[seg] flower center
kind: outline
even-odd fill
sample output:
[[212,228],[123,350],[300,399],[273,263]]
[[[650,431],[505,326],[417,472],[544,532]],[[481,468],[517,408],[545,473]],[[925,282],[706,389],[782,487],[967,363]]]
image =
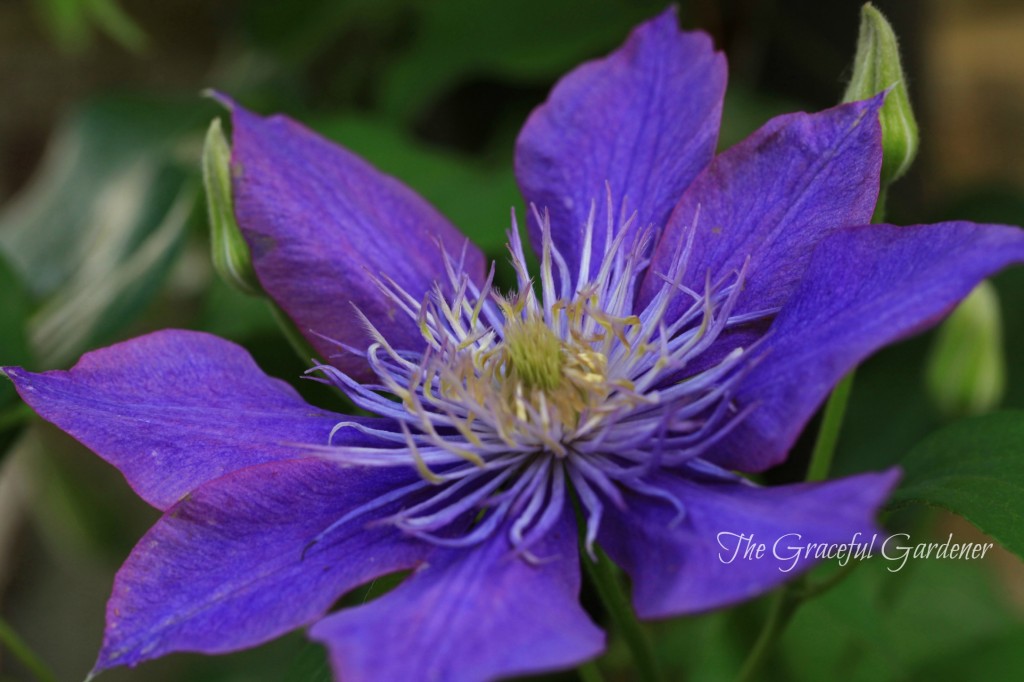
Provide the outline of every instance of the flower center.
[[[355,429],[375,436],[380,447],[324,446],[321,456],[350,465],[398,467],[414,464],[423,479],[341,517],[325,534],[354,516],[408,495],[412,501],[391,520],[405,532],[441,545],[470,545],[503,528],[514,546],[523,553],[557,521],[571,485],[586,516],[586,546],[593,545],[606,503],[624,506],[622,490],[664,499],[683,513],[681,502],[648,482],[653,469],[694,470],[705,476],[728,475],[702,457],[747,414],[732,402],[732,393],[749,365],[750,348],[737,348],[709,359],[703,355],[728,327],[771,316],[774,310],[733,313],[743,288],[743,269],[718,276],[702,272],[703,288],[688,286],[686,269],[695,227],[681,240],[668,272],[649,271],[650,230],[630,237],[629,224],[610,226],[604,246],[595,244],[593,222],[585,225],[584,254],[574,273],[553,244],[547,217],[535,214],[542,229],[542,254],[537,288],[525,265],[526,259],[514,223],[509,245],[519,293],[502,297],[494,288],[494,267],[480,285],[448,253],[442,253],[449,278],[419,300],[390,281],[378,282],[391,301],[417,323],[425,343],[423,349],[396,348],[364,317],[373,342],[365,349],[344,348],[366,359],[379,381],[364,386],[329,364],[315,368],[361,408],[391,420],[392,428],[378,428],[355,420],[339,422],[333,430]],[[641,282],[654,282],[654,291],[641,300]]]
[[[437,384],[439,399],[447,401],[453,425],[469,438],[479,435],[480,428],[490,429],[508,448],[542,451],[564,458],[573,442],[593,432],[605,415],[622,407],[624,403],[637,404],[632,381],[622,374],[622,348],[632,351],[627,336],[636,336],[637,317],[616,318],[597,308],[597,293],[585,293],[572,301],[556,300],[544,311],[531,290],[512,300],[494,298],[501,315],[500,323],[469,336],[473,343],[444,344],[411,375],[403,397],[413,412],[425,407],[418,399],[419,388]],[[429,392],[424,392],[431,407],[444,409]]]
[[522,389],[531,392],[541,392],[550,395],[562,386],[564,366],[571,351],[539,317],[531,316],[524,320],[512,317],[505,329],[505,339],[493,365],[495,374],[505,373],[506,383],[512,385],[519,384]]

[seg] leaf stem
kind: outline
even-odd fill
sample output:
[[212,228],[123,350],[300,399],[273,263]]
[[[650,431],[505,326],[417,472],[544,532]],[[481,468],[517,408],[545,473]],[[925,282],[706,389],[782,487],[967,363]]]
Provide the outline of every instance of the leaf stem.
[[591,561],[584,555],[580,559],[617,629],[623,637],[632,654],[637,667],[637,682],[660,682],[662,678],[658,670],[649,638],[632,609],[613,564],[599,548],[595,548],[597,561]]
[[800,602],[800,598],[791,585],[776,591],[772,599],[767,619],[737,678],[737,682],[750,682],[760,668],[767,653],[771,650],[792,616]]
[[828,477],[853,384],[855,374],[855,370],[851,370],[840,382],[833,391],[828,400],[825,407],[822,421],[811,457],[806,477],[806,481],[819,481],[824,480]]
[[19,661],[41,682],[56,682],[56,677],[41,660],[32,651],[2,617],[0,617],[0,641],[12,654]]

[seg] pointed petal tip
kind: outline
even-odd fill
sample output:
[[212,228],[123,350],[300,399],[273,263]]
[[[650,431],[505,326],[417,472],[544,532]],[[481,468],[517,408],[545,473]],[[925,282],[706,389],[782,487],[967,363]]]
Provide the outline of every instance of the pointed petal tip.
[[[583,259],[583,225],[595,225],[593,244],[601,244],[609,216],[604,199],[610,186],[614,203],[628,206],[639,214],[629,230],[641,225],[662,226],[683,192],[714,155],[727,76],[725,56],[716,50],[710,35],[699,31],[683,31],[678,22],[677,7],[671,6],[632,30],[622,45],[604,57],[583,63],[560,79],[544,102],[529,115],[517,138],[514,165],[516,178],[526,202],[549,210],[554,245],[566,259],[570,269],[574,271]],[[536,251],[541,251],[541,228],[532,217],[528,222],[530,239]],[[596,202],[596,214],[590,215],[591,202]],[[670,120],[662,116],[667,110],[674,113]]]
[[200,95],[205,98],[211,99],[220,104],[231,113],[234,113],[236,109],[240,108],[236,101],[226,94],[214,88],[206,88],[200,91]]

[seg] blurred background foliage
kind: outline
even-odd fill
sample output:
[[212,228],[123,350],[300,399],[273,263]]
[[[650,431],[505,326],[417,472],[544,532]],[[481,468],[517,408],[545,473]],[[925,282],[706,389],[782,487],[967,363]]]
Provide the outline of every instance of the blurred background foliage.
[[[561,73],[618,45],[633,24],[663,9],[664,0],[307,0],[295,1],[11,0],[0,5],[0,233],[0,363],[43,369],[69,366],[83,351],[154,329],[174,326],[207,330],[244,344],[270,374],[293,380],[303,371],[264,304],[218,282],[210,267],[198,161],[203,132],[220,108],[198,93],[213,86],[259,112],[286,111],[415,187],[492,255],[501,259],[510,206],[523,212],[511,171],[512,146],[519,126]],[[115,569],[157,514],[134,497],[117,473],[68,438],[28,415],[8,383],[0,380],[0,613],[63,680],[80,680],[91,666],[102,636],[103,607]],[[999,0],[879,0],[900,36],[922,129],[921,157],[890,195],[889,218],[898,224],[961,218],[1024,225],[1024,5]],[[1018,558],[999,551],[979,563],[917,561],[895,575],[878,561],[859,567],[838,587],[800,609],[764,674],[768,680],[1020,679],[1024,672],[1024,573]],[[831,107],[842,94],[857,33],[859,1],[688,0],[681,3],[683,25],[710,31],[729,58],[731,75],[720,144],[730,146],[776,113]],[[985,353],[1002,353],[1005,392],[980,402],[954,402],[929,394],[926,361],[936,340],[930,333],[880,353],[860,370],[835,465],[839,474],[899,464],[917,442],[963,413],[1024,407],[1024,269],[997,276],[990,301],[1002,321],[1002,337],[985,341]],[[727,680],[733,678],[756,635],[767,604],[762,599],[727,611],[655,625],[656,648],[671,679]],[[329,680],[323,651],[295,633],[258,650],[217,658],[183,655],[104,675],[108,680]],[[889,524],[923,537],[983,539],[975,528],[953,516],[911,506],[891,513]],[[811,441],[808,437],[769,479],[778,482],[801,479]],[[601,665],[608,679],[629,680],[625,652],[615,643]],[[31,675],[0,647],[0,680],[28,679]],[[331,399],[306,383],[294,381],[314,402]],[[1020,469],[1003,474],[1003,484],[1021,491]],[[1002,526],[1019,535],[1020,518],[1006,517]],[[588,591],[584,601],[604,619]],[[958,365],[946,349],[939,359]]]

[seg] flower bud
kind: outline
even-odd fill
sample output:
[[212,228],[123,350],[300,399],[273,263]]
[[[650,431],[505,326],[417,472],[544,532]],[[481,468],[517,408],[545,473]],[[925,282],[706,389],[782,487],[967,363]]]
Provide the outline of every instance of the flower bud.
[[948,416],[964,416],[984,413],[997,407],[1003,395],[1005,379],[1005,359],[1002,344],[1001,315],[997,290],[986,280],[980,284],[960,305],[940,328],[926,363],[926,378],[929,394],[939,409]]
[[843,98],[844,102],[867,99],[884,90],[889,90],[880,115],[884,156],[880,182],[883,188],[895,181],[907,171],[916,156],[919,142],[918,128],[908,96],[905,78],[901,64],[896,36],[886,18],[868,2],[862,8],[860,29],[852,77]]
[[202,169],[210,226],[212,259],[215,270],[228,284],[245,293],[256,295],[262,291],[252,267],[250,251],[240,231],[234,215],[231,181],[231,150],[222,130],[220,120],[214,118],[206,134],[202,159]]

